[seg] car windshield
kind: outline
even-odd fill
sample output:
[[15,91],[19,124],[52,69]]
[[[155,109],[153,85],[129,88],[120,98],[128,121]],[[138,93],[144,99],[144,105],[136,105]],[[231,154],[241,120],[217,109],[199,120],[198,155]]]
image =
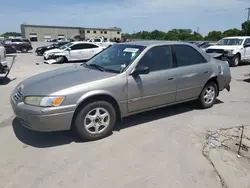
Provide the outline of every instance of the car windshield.
[[99,67],[100,70],[100,68],[104,71],[118,73],[120,73],[124,71],[139,55],[145,48],[144,46],[133,45],[123,44],[117,44],[110,47],[94,57],[87,62],[86,65],[87,67],[91,67],[95,68]]
[[222,39],[219,41],[218,41],[217,45],[241,45],[243,41],[243,39],[233,38],[228,38],[226,39]]
[[71,43],[68,43],[60,47],[59,49],[63,50],[67,48],[72,45],[74,44],[70,42]]

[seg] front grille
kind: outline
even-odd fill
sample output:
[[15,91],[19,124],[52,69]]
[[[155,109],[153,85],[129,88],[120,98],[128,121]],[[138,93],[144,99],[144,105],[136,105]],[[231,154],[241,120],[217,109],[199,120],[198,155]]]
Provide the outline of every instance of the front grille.
[[14,98],[12,99],[16,102],[20,101],[22,98],[23,97],[21,93],[21,88],[19,88],[15,90],[12,97]]
[[209,53],[224,53],[224,50],[222,49],[207,49],[206,52]]

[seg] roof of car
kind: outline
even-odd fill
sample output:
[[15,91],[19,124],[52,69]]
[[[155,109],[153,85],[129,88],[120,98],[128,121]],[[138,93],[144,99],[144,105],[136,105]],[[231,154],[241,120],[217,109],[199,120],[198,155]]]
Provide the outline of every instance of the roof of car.
[[137,45],[144,46],[148,47],[146,46],[158,45],[162,45],[167,44],[165,45],[176,44],[188,44],[187,42],[175,41],[167,41],[151,40],[148,40],[144,41],[134,41],[130,42],[120,43],[118,44],[124,44]]
[[227,39],[236,38],[241,39],[250,38],[250,36],[234,36],[230,37],[226,37],[223,39]]
[[82,41],[75,41],[70,43],[77,44],[94,44],[98,46],[98,45],[92,42]]

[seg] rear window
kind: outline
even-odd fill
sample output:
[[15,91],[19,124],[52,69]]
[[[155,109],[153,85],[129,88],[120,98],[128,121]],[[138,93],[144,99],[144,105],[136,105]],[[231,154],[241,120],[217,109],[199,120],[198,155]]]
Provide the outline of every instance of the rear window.
[[31,42],[27,39],[22,39],[23,42],[27,42],[29,43]]

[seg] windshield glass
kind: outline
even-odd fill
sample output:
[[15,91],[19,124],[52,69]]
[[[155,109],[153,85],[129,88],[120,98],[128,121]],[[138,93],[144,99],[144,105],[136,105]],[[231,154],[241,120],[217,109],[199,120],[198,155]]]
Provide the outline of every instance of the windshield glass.
[[226,39],[222,39],[219,41],[218,41],[217,45],[241,45],[243,41],[243,39],[233,38],[228,38]]
[[73,44],[74,43],[69,42],[71,43],[68,43],[60,47],[59,49],[63,50],[67,48]]
[[87,62],[86,65],[90,67],[95,67],[92,65],[98,65],[99,67],[101,66],[104,70],[108,72],[108,71],[118,73],[122,72],[127,67],[128,67],[130,63],[132,63],[145,48],[144,46],[121,44],[119,45],[117,44],[110,47],[99,54]]

